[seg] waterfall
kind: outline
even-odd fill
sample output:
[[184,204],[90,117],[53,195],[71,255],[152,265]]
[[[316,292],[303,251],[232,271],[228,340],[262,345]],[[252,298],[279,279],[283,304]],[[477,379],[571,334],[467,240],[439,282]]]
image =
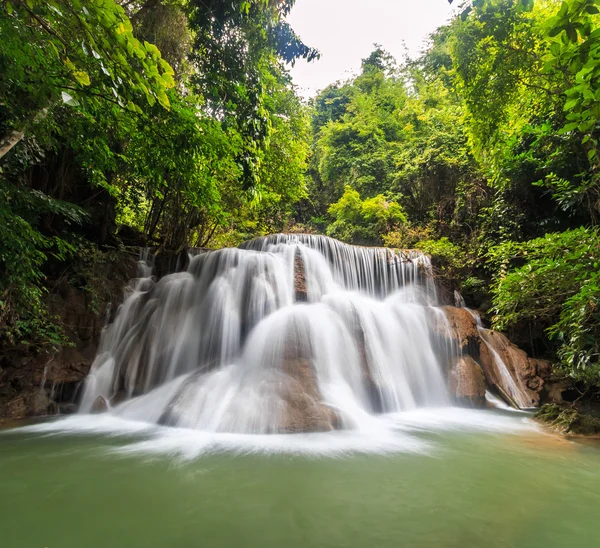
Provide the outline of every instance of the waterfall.
[[[420,252],[350,246],[323,236],[282,234],[254,240],[234,248],[192,255],[187,272],[168,275],[156,282],[146,269],[143,280],[134,283],[114,322],[105,329],[99,352],[84,388],[80,412],[90,412],[99,397],[109,403],[110,412],[124,418],[214,432],[251,433],[285,433],[368,428],[375,415],[450,403],[428,320],[437,301],[429,258]],[[150,263],[144,256],[143,268]]]
[[[510,348],[510,343],[505,337],[497,333],[495,339],[492,339],[493,332],[484,328],[481,318],[478,313],[470,309],[465,308],[473,317],[476,323],[481,342],[487,348],[491,358],[489,365],[490,371],[488,380],[494,383],[496,387],[502,394],[505,400],[518,409],[532,408],[531,401],[527,394],[527,389],[522,382],[514,370],[509,368],[498,350],[513,352]],[[486,398],[489,398],[486,392]]]

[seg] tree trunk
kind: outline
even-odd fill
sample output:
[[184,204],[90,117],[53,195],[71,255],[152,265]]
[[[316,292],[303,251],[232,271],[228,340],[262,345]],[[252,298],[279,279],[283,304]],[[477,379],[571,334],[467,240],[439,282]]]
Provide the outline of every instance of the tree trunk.
[[0,139],[0,159],[4,157],[8,152],[24,138],[24,134],[25,133],[13,130],[9,134],[5,136]]

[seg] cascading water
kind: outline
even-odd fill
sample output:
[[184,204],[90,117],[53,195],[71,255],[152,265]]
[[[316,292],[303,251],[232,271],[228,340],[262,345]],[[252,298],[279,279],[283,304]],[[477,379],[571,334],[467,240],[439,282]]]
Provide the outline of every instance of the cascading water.
[[[519,409],[531,408],[531,400],[527,395],[527,389],[515,373],[510,371],[497,349],[495,348],[494,343],[491,339],[493,332],[485,328],[478,313],[468,308],[464,304],[464,300],[457,291],[454,298],[458,293],[462,302],[462,307],[470,313],[475,320],[482,343],[486,346],[491,356],[493,371],[493,376],[496,386],[502,393],[504,398],[514,406]],[[500,339],[500,343],[507,347],[509,343],[507,339],[497,334],[495,338]],[[492,404],[497,407],[497,399]]]
[[110,411],[120,417],[214,432],[251,433],[282,433],[365,428],[376,414],[449,404],[446,387],[428,323],[436,298],[429,259],[421,253],[349,246],[319,235],[278,235],[248,242],[240,248],[208,252],[192,258],[187,272],[169,275],[154,283],[150,278],[133,285],[134,290],[104,334],[99,353],[84,387],[81,412],[90,412],[100,396],[109,402]]

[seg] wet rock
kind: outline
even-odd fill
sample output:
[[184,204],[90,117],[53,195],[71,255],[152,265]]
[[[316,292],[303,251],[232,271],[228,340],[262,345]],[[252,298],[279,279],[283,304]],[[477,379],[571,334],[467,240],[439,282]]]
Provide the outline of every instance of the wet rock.
[[441,326],[442,328],[450,330],[449,336],[453,339],[456,345],[462,354],[468,354],[477,360],[479,356],[480,346],[480,337],[476,319],[468,309],[451,307],[444,307],[443,309],[446,315],[448,322],[448,326]]
[[295,256],[294,271],[294,284],[296,299],[297,302],[307,302],[308,300],[307,286],[305,274],[305,270],[304,263],[301,256],[298,251]]
[[22,391],[15,397],[3,404],[0,408],[3,418],[18,419],[39,416],[46,416],[58,414],[58,407],[48,396],[45,391],[36,388]]
[[362,382],[366,389],[372,412],[381,414],[384,410],[384,406],[381,391],[373,376],[366,345],[365,334],[357,314],[355,314],[353,337],[356,342],[360,361],[362,377]]
[[288,377],[281,388],[280,395],[284,405],[280,423],[280,433],[292,433],[325,432],[340,428],[341,424],[339,416],[333,409],[322,403],[313,365],[310,359],[302,358],[286,359],[281,369]]
[[179,272],[183,272],[187,270],[190,261],[187,249],[179,251],[161,250],[156,253],[154,261],[154,273],[159,279],[167,275]]
[[566,402],[565,393],[573,390],[574,384],[572,378],[560,378],[550,377],[545,384],[543,396],[546,403],[563,404]]
[[65,414],[66,415],[73,414],[77,413],[78,409],[77,405],[73,403],[65,403],[67,404],[62,404],[58,406],[60,415],[61,414]]
[[484,374],[480,366],[469,356],[462,356],[451,370],[449,377],[449,388],[451,395],[459,405],[469,407],[484,408],[486,405],[485,395],[486,387]]
[[[540,402],[540,395],[544,386],[544,378],[540,375],[546,375],[550,367],[548,362],[530,358],[527,353],[510,342],[503,334],[489,330],[480,330],[483,344],[481,345],[479,362],[482,367],[489,384],[496,387],[504,396],[508,396],[519,407],[537,407]],[[511,395],[509,388],[499,369],[501,365],[497,362],[498,356],[504,364],[519,392],[520,396]]]
[[108,411],[108,403],[104,397],[99,395],[94,401],[91,408],[91,414],[98,414],[103,413]]
[[[463,356],[469,356],[480,365],[488,386],[495,388],[509,404],[518,407],[538,407],[546,380],[551,376],[551,364],[547,361],[530,358],[526,353],[508,340],[503,334],[480,327],[472,313],[467,308],[443,307],[447,322],[442,322],[440,318],[431,313],[435,336],[434,347],[444,347],[443,336],[446,332],[446,344],[450,343],[456,353]],[[504,364],[506,371],[498,361],[499,359]],[[453,373],[449,370],[448,375]]]
[[111,399],[109,404],[113,407],[118,405],[123,402],[127,399],[127,395],[125,391],[121,390],[115,394]]

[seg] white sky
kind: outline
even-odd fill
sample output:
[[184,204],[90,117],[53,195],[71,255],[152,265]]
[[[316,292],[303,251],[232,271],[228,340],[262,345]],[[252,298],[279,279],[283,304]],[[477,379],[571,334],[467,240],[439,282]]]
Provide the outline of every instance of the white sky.
[[359,71],[362,59],[367,57],[372,50],[374,42],[380,44],[400,61],[407,52],[413,57],[420,52],[428,35],[448,20],[452,10],[447,0],[298,0],[288,18],[289,23],[307,45],[319,49],[322,55],[321,59],[308,63],[300,59],[291,70],[294,81],[299,87],[300,95],[311,96],[331,83],[348,78]]

